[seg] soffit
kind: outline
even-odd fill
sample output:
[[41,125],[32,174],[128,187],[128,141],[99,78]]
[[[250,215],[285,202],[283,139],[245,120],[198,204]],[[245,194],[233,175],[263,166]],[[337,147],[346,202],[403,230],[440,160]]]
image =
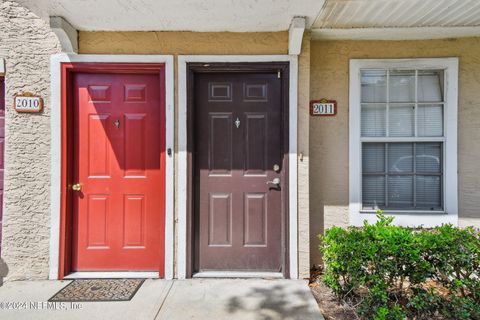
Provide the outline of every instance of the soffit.
[[306,17],[308,29],[315,20],[325,0],[183,0],[172,1],[144,0],[51,0],[50,15],[63,17],[79,30],[88,31],[184,31],[217,32],[225,31],[238,32],[259,32],[288,30],[293,17],[298,16]]
[[327,0],[322,11],[314,23],[312,28],[328,28],[339,29],[358,28],[421,27],[465,27],[480,26],[480,1],[476,0]]

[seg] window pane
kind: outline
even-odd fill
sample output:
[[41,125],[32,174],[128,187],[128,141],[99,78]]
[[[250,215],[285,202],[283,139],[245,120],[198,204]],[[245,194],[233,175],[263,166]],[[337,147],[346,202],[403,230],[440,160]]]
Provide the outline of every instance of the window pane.
[[361,135],[364,137],[384,137],[386,134],[386,105],[362,105],[361,116]]
[[388,207],[397,208],[413,208],[413,176],[388,176]]
[[398,173],[413,173],[413,143],[388,143],[388,160],[389,172],[393,173],[397,172]]
[[430,136],[430,137],[443,135],[443,105],[419,105],[418,107],[417,116],[418,136]]
[[393,137],[405,137],[414,136],[414,105],[390,105],[389,112],[389,135]]
[[419,71],[418,76],[418,102],[443,102],[443,70],[426,70],[424,71]]
[[[417,142],[409,141],[408,137],[444,137],[444,70],[400,70],[396,69],[382,70],[361,70],[361,137],[392,137],[392,139],[373,142],[362,142],[362,200],[364,209],[419,210],[441,210],[443,205],[443,142]],[[403,137],[403,142],[392,142],[394,137]]]
[[385,144],[381,143],[364,143],[362,150],[362,173],[381,173],[385,172]]
[[389,102],[415,102],[415,71],[390,71],[389,88]]
[[441,143],[416,143],[416,173],[441,173],[441,161],[442,147]]
[[361,71],[361,102],[386,102],[386,70],[370,70],[366,71]]
[[441,181],[440,176],[416,176],[416,204],[417,208],[421,209],[430,210],[437,210],[442,209],[441,198]]
[[385,176],[382,175],[378,176],[365,176],[364,174],[362,181],[362,189],[363,207],[366,209],[376,209],[380,207],[385,207]]

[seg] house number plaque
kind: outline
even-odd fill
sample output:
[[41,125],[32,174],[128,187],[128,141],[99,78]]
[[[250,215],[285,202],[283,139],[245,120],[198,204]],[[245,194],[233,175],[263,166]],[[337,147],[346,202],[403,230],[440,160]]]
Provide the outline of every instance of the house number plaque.
[[320,99],[322,100],[314,100],[310,102],[310,115],[313,116],[335,116],[337,112],[337,102],[334,100]]
[[18,94],[14,96],[14,108],[17,112],[26,113],[38,113],[42,111],[43,107],[43,100],[41,97],[28,92]]

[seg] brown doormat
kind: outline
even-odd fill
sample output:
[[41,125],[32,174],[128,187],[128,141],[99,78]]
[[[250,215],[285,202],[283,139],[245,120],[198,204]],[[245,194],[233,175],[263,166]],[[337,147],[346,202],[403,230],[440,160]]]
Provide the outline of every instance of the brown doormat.
[[116,301],[130,301],[139,289],[145,280],[146,279],[81,279],[73,281],[59,291],[47,301],[54,302],[93,302]]

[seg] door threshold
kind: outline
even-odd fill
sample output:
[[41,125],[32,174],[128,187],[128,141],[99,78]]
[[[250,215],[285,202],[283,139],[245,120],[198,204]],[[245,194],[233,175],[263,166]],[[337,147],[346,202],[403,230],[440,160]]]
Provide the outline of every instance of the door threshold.
[[157,279],[159,278],[159,272],[135,272],[123,271],[121,272],[73,272],[63,278],[66,279],[107,279],[130,278],[146,278],[146,279],[150,278]]
[[201,271],[203,272],[198,272],[192,275],[192,278],[254,278],[275,279],[284,279],[283,273],[277,272],[257,272],[235,271]]

